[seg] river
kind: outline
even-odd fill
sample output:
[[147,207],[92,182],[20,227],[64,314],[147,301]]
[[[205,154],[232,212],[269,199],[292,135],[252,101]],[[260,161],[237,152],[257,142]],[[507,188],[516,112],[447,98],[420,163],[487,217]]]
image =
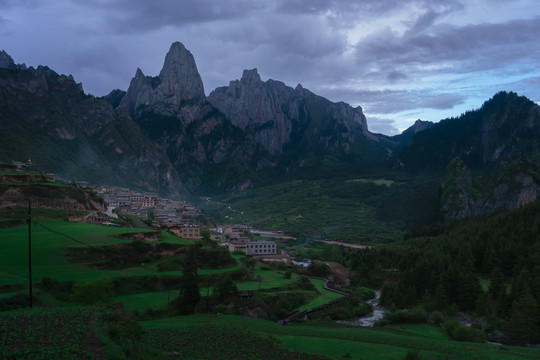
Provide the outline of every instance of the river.
[[373,310],[371,314],[364,316],[356,320],[351,321],[343,320],[338,320],[337,323],[356,326],[367,326],[369,327],[374,326],[375,322],[383,318],[385,310],[379,303],[380,296],[381,294],[380,290],[376,292],[376,297],[367,301],[366,303],[372,306]]

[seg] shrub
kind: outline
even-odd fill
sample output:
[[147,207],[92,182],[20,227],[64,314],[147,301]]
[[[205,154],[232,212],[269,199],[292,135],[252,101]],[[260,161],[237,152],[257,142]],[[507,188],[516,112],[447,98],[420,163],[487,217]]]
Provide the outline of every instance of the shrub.
[[438,311],[434,311],[436,312],[431,313],[429,317],[429,320],[433,323],[437,325],[439,325],[443,324],[445,320],[445,316],[440,312]]
[[459,341],[476,342],[480,342],[484,341],[484,334],[480,330],[469,327],[462,325],[454,319],[450,319],[444,322],[444,327],[450,337],[454,340]]
[[73,293],[70,298],[74,302],[87,305],[92,305],[101,302],[108,302],[114,297],[113,282],[109,277],[103,277],[98,279],[84,282],[78,283],[73,286]]
[[400,323],[423,323],[427,322],[427,314],[425,310],[421,307],[416,307],[409,310],[404,310],[388,312],[385,314],[383,319],[391,323],[397,324]]

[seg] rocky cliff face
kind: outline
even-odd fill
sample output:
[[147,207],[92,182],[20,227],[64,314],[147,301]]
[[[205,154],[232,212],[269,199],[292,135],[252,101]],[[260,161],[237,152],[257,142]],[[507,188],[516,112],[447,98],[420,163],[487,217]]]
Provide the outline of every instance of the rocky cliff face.
[[140,69],[137,69],[135,76],[131,81],[129,89],[120,106],[127,109],[130,115],[135,118],[140,116],[144,112],[153,112],[168,116],[172,116],[176,115],[184,102],[189,101],[201,101],[205,99],[204,90],[202,80],[198,72],[195,61],[192,54],[179,42],[175,42],[171,46],[166,56],[163,67],[158,77],[153,77],[145,76]]
[[16,64],[9,54],[4,51],[6,50],[2,50],[0,53],[0,68],[11,70],[26,70],[27,68],[25,64]]
[[447,220],[459,220],[470,216],[487,214],[502,210],[510,210],[515,209],[537,200],[540,194],[540,168],[534,164],[524,159],[518,160],[507,167],[494,183],[481,184],[480,180],[474,178],[463,161],[456,157],[448,166],[441,199],[441,210]]
[[[144,76],[139,68],[118,108],[126,110],[140,126],[146,135],[158,143],[165,151],[183,181],[191,188],[224,188],[229,189],[251,183],[250,172],[262,167],[271,165],[268,154],[254,141],[253,137],[232,125],[228,119],[208,102],[204,94],[203,84],[192,55],[182,44],[177,42],[173,44],[166,56],[162,70],[157,77]],[[224,176],[232,171],[234,176]],[[223,174],[221,180],[219,174]]]
[[308,91],[299,85],[294,89],[281,82],[272,80],[262,81],[256,69],[245,70],[240,80],[231,81],[229,86],[215,89],[208,97],[209,101],[229,118],[233,124],[242,129],[247,128],[255,134],[255,138],[272,154],[288,156],[287,149],[295,148],[295,144],[301,143],[308,146],[307,151],[322,150],[349,153],[356,142],[378,141],[380,138],[368,132],[366,119],[360,107],[353,108],[344,103],[333,103]]

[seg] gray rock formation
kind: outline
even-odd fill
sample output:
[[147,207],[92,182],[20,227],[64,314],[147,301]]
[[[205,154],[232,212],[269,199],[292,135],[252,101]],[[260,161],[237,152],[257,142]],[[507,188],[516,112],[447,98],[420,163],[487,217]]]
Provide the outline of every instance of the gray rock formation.
[[[146,77],[139,68],[125,95],[120,102],[119,109],[127,111],[147,136],[159,144],[166,152],[170,160],[183,181],[191,188],[200,187],[204,181],[213,182],[208,188],[220,187],[235,188],[248,186],[252,183],[249,174],[255,167],[269,164],[264,158],[269,155],[260,152],[261,146],[254,141],[253,137],[232,125],[226,117],[209,103],[205,96],[203,84],[192,55],[181,43],[177,42],[172,44],[160,73],[157,77]],[[238,178],[223,176],[224,172],[233,169],[241,174]]]
[[3,50],[0,53],[0,68],[3,68],[13,70],[17,69],[17,67],[10,55],[8,54]]
[[350,142],[370,140],[377,140],[377,137],[368,132],[366,119],[360,107],[353,108],[344,102],[333,103],[322,97],[316,95],[299,85],[294,89],[281,82],[272,80],[262,81],[256,69],[244,71],[241,79],[230,82],[229,86],[217,88],[209,95],[208,100],[217,108],[226,115],[231,122],[242,129],[248,128],[255,134],[255,138],[272,154],[282,154],[285,146],[301,139],[305,140],[311,147],[326,149],[340,150],[346,153],[350,150]]
[[474,180],[466,165],[462,160],[455,158],[448,167],[441,200],[441,210],[447,220],[460,220],[472,216],[492,213],[496,211],[516,209],[537,200],[540,194],[540,183],[537,166],[525,160],[520,160],[510,165],[494,184],[486,188],[482,191],[474,185],[474,181],[479,184],[478,180]]
[[15,63],[9,54],[3,50],[0,53],[0,69],[3,68],[10,70],[27,70],[27,68],[25,64],[15,64]]
[[205,98],[203,83],[197,69],[195,61],[192,54],[179,42],[175,42],[171,46],[166,56],[163,67],[158,77],[153,77],[145,76],[141,70],[137,69],[135,76],[131,81],[129,88],[120,106],[126,108],[132,117],[138,117],[143,111],[156,112],[163,115],[172,116],[177,115],[183,102],[191,100],[200,100]]

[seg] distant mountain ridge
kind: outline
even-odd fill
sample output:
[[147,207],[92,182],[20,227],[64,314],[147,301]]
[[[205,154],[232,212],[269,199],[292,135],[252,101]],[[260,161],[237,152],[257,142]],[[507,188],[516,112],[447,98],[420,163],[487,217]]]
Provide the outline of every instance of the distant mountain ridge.
[[[241,190],[278,180],[285,174],[293,178],[300,171],[319,176],[333,176],[336,169],[342,174],[375,172],[379,175],[402,170],[410,174],[435,173],[441,176],[453,158],[459,157],[472,172],[485,174],[490,180],[522,157],[538,166],[540,110],[536,104],[513,93],[498,93],[478,110],[469,112],[458,118],[444,120],[436,124],[419,120],[400,135],[391,137],[370,133],[361,107],[354,108],[342,102],[334,103],[313,93],[299,85],[293,88],[272,79],[262,81],[256,69],[245,70],[240,80],[231,81],[229,85],[215,89],[207,98],[193,55],[180,42],[171,44],[158,77],[145,76],[138,68],[127,91],[115,90],[101,99],[86,95],[71,75],[59,75],[47,67],[30,68],[16,64],[4,51],[0,53],[0,129],[5,135],[0,148],[0,161],[30,158],[50,171],[104,184],[120,184],[171,194],[184,192],[215,193]],[[463,214],[484,213],[479,208],[494,209],[507,200],[519,204],[515,196],[501,196],[501,191],[491,192],[494,179],[481,189],[482,202],[477,202]],[[536,191],[535,177],[523,171],[522,185],[533,179],[532,192]],[[511,193],[529,199],[535,198],[516,188]],[[452,204],[441,201],[441,209],[455,208]],[[468,192],[475,187],[457,187]],[[515,187],[517,183],[512,180],[508,186]],[[457,198],[448,193],[450,202]]]
[[521,157],[534,156],[540,153],[540,106],[525,97],[512,92],[499,92],[483,104],[480,109],[468,112],[457,118],[452,118],[444,120],[415,135],[399,156],[400,161],[406,169],[416,171],[430,170],[435,171],[443,171],[452,159],[458,155],[471,169],[478,169],[486,166],[490,167],[502,162],[511,162]]

